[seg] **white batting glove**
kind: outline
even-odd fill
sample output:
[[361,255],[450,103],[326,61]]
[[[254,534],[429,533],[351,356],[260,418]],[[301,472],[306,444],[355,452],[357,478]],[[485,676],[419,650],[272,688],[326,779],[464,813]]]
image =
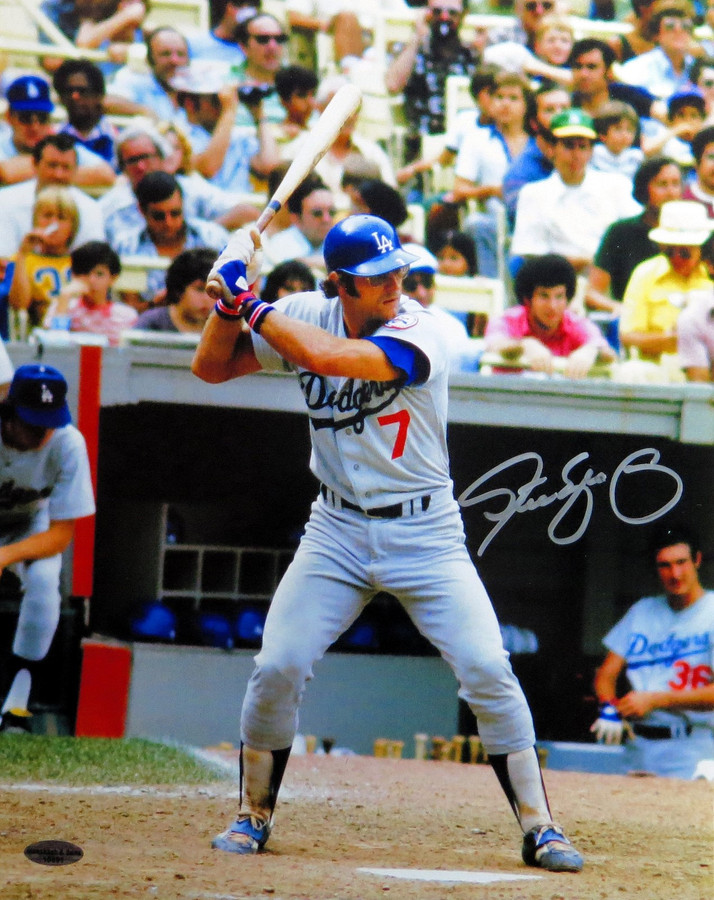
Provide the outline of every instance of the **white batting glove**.
[[609,745],[618,745],[622,743],[627,731],[625,723],[615,707],[610,703],[606,703],[601,706],[598,719],[594,722],[590,729],[591,733],[595,735],[598,742]]
[[262,267],[261,235],[255,227],[244,227],[233,233],[224,249],[214,264],[208,276],[207,282],[219,286],[222,297],[225,302],[232,304],[236,296],[247,291],[259,279]]

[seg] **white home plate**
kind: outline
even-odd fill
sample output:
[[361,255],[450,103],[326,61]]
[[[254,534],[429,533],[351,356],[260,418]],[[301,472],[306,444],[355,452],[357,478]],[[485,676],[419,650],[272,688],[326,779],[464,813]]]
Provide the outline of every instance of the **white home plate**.
[[412,880],[456,883],[489,884],[500,882],[511,881],[540,880],[542,876],[534,875],[528,875],[450,870],[393,869],[385,868],[360,868],[356,871],[368,874]]

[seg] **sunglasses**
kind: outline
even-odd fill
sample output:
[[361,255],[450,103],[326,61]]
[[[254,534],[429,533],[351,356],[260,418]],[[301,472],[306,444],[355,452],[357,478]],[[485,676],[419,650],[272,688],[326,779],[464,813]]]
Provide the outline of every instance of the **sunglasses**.
[[407,265],[389,271],[385,273],[371,276],[366,276],[366,279],[372,287],[379,287],[389,283],[393,276],[400,281],[405,278],[409,270],[409,266]]
[[434,274],[430,272],[421,272],[419,273],[409,273],[404,279],[403,285],[406,291],[414,291],[419,285],[430,290],[434,285]]
[[446,15],[453,19],[457,19],[461,17],[462,13],[461,11],[447,8],[433,7],[431,10],[431,14],[437,17]]
[[254,39],[259,45],[267,45],[272,41],[273,41],[281,45],[286,44],[289,40],[289,35],[282,33],[277,35],[269,34],[271,35],[263,34],[250,34],[249,37]]
[[46,124],[50,121],[50,116],[49,112],[39,111],[18,111],[16,115],[19,122],[24,125],[29,125],[36,122],[40,124]]
[[540,7],[545,13],[553,10],[555,4],[549,0],[529,0],[524,5],[525,9],[530,12],[535,12]]
[[678,257],[684,260],[689,260],[692,256],[692,252],[691,248],[684,246],[668,246],[663,247],[662,252],[669,258]]

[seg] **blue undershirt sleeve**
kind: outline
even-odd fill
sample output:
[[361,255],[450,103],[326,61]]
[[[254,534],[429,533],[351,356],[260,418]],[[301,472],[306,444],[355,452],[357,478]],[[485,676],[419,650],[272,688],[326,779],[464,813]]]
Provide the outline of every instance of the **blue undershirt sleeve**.
[[424,353],[416,347],[401,340],[384,336],[364,338],[378,345],[388,358],[392,365],[404,372],[406,377],[405,384],[408,385],[425,383],[429,376],[430,368],[428,360]]

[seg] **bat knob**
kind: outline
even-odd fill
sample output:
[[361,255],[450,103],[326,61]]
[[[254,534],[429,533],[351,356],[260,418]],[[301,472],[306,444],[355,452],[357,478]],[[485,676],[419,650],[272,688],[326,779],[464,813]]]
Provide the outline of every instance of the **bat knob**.
[[206,293],[214,300],[222,299],[223,291],[221,283],[215,279],[210,279],[206,285]]

